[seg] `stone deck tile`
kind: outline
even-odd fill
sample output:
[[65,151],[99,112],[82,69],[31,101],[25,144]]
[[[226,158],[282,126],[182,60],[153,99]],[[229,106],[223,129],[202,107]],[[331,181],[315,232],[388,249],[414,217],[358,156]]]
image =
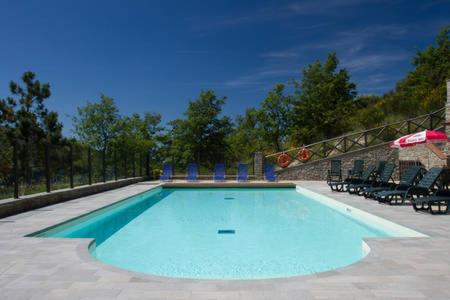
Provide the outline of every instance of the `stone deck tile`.
[[136,273],[112,267],[95,260],[88,252],[89,239],[28,238],[23,236],[149,189],[151,184],[137,184],[47,207],[0,220],[0,299],[201,299],[223,300],[228,299],[423,299],[450,299],[450,215],[436,216],[414,212],[410,206],[391,206],[344,193],[332,193],[324,182],[298,182],[299,185],[337,200],[429,235],[431,238],[366,239],[371,251],[365,259],[346,267],[322,273],[281,279],[263,280],[196,280],[167,278]]

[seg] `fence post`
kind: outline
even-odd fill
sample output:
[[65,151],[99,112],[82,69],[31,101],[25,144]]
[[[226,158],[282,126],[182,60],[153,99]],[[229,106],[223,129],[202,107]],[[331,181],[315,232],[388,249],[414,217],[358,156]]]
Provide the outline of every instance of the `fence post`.
[[92,168],[91,153],[91,149],[92,148],[88,147],[88,184],[91,185],[92,185]]
[[150,170],[149,166],[150,162],[150,155],[148,150],[146,153],[146,176],[149,177],[150,177]]
[[49,156],[49,145],[46,141],[44,149],[44,160],[45,168],[46,186],[46,191],[48,194],[51,190],[50,183],[50,175]]
[[18,175],[18,168],[17,149],[17,144],[15,140],[13,143],[13,169],[14,187],[14,198],[19,198],[19,187],[18,180],[19,182]]
[[70,179],[70,188],[74,188],[74,184],[73,175],[74,175],[73,168],[73,147],[72,143],[70,143],[69,148],[69,165],[70,171],[69,169],[70,175],[69,173]]
[[135,157],[136,158],[135,152],[133,152],[132,157],[132,176],[133,178],[136,177],[136,166],[135,159],[136,161]]
[[114,150],[113,155],[113,159],[114,163],[113,161],[114,171],[114,178],[116,182],[118,180],[117,167],[117,157],[116,152],[118,151]]
[[103,182],[106,182],[106,156],[105,158],[106,154],[106,150],[104,149],[103,148],[102,155],[102,170]]
[[140,152],[139,155],[139,176],[142,177],[143,175],[142,170],[143,172],[143,165],[142,167],[143,161],[142,152]]
[[128,178],[127,161],[127,155],[125,151],[124,162],[124,168],[125,170],[124,174],[125,172],[124,176],[125,174],[124,178],[126,179]]
[[410,134],[411,132],[411,122],[409,119],[407,122],[407,133]]

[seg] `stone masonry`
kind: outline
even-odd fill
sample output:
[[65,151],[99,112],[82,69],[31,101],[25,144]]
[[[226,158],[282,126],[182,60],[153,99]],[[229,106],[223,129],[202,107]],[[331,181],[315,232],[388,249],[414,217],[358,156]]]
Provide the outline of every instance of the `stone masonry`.
[[258,180],[262,180],[264,176],[264,154],[261,152],[255,152],[254,157],[254,171],[255,179]]
[[[446,160],[441,158],[432,151],[429,146],[424,144],[422,145],[417,145],[413,147],[408,147],[399,149],[399,161],[418,161],[427,169],[434,167],[442,167],[446,166]],[[442,150],[445,144],[436,144],[435,146],[438,150]]]
[[[353,161],[356,159],[360,159],[364,160],[366,166],[370,164],[375,164],[380,160],[385,160],[393,163],[398,166],[399,162],[398,157],[398,149],[393,149],[389,148],[388,143],[382,144],[355,151],[349,152],[341,155],[323,159],[283,169],[277,171],[278,179],[283,180],[326,180],[327,171],[330,167],[330,161],[334,159],[340,159],[342,162],[343,177],[347,175],[347,170],[351,169],[353,165]],[[398,169],[395,174],[394,178],[398,178]]]
[[[278,170],[277,172],[279,180],[326,180],[327,171],[330,167],[330,161],[333,159],[339,159],[342,161],[343,177],[347,174],[347,170],[351,169],[354,159],[363,159],[365,162],[365,166],[372,163],[376,163],[379,160],[386,160],[394,163],[398,166],[400,161],[418,161],[427,169],[434,166],[450,166],[450,154],[449,143],[426,145],[419,145],[412,147],[397,149],[390,149],[387,143],[383,144],[351,152],[329,158],[323,159]],[[450,137],[450,79],[446,81],[447,93],[445,119],[445,131]],[[398,180],[398,167],[394,177]]]

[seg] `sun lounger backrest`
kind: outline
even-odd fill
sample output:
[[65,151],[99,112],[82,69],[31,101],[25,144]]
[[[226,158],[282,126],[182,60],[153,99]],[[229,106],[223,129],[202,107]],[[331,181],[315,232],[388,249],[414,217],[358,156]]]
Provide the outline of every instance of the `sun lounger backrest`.
[[416,187],[419,188],[425,189],[429,189],[433,187],[440,175],[443,169],[442,167],[433,167],[427,172],[419,182]]
[[354,163],[352,173],[355,176],[361,176],[362,172],[363,174],[364,166],[364,160],[354,160]]
[[391,163],[386,163],[384,166],[382,173],[380,175],[380,181],[386,183],[391,179],[393,172],[395,168],[395,164]]
[[414,184],[416,181],[421,171],[422,167],[418,166],[413,166],[409,168],[408,168],[402,176],[401,180],[400,181],[400,185],[405,185],[409,186]]
[[330,170],[330,175],[332,175],[337,176],[341,174],[341,160],[331,160],[330,165],[331,163]]
[[365,171],[363,173],[361,177],[361,179],[366,181],[369,180],[372,174],[375,170],[375,166],[373,165],[369,165]]
[[241,162],[238,166],[238,175],[237,173],[238,180],[247,180],[248,178],[248,168],[247,164],[242,164]]
[[273,172],[273,165],[269,164],[265,164],[264,168],[264,172],[268,174],[272,174]]
[[198,170],[197,165],[196,163],[189,163],[187,169],[188,176],[189,175],[196,175],[198,174]]
[[264,168],[264,176],[266,180],[270,181],[274,181],[276,180],[276,176],[275,174],[273,165],[269,164],[266,164]]
[[225,164],[223,163],[218,163],[215,165],[215,169],[214,171],[216,175],[221,175],[225,173]]
[[376,170],[377,174],[381,175],[382,174],[384,169],[386,165],[386,161],[382,160],[381,159],[378,163]]
[[171,163],[163,163],[163,174],[170,175],[172,175],[173,172],[173,168]]
[[223,163],[218,163],[215,165],[214,174],[214,180],[225,180],[225,164]]

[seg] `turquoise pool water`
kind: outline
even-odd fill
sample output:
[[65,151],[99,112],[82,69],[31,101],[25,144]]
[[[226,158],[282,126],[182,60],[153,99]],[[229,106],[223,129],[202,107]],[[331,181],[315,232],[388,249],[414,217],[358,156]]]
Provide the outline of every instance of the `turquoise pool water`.
[[34,236],[80,238],[96,238],[96,246],[91,252],[98,260],[117,267],[150,274],[174,277],[220,279],[248,279],[284,277],[322,272],[352,264],[365,256],[361,240],[366,237],[385,237],[389,234],[359,222],[309,198],[302,196],[293,188],[158,188],[79,218],[39,233]]

